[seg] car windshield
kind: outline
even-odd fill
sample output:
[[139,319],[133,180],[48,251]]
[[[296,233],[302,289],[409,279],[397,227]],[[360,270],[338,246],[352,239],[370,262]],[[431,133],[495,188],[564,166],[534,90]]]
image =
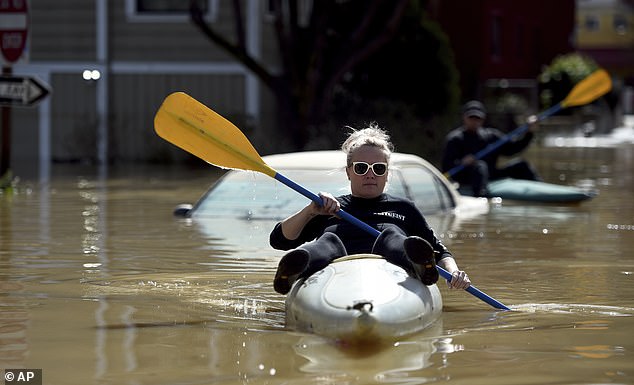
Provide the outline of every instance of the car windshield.
[[[232,171],[225,174],[199,202],[192,212],[192,217],[229,217],[248,219],[281,219],[299,210],[308,203],[308,198],[270,177],[262,174],[250,171]],[[350,193],[349,183],[343,168],[332,170],[302,170],[292,169],[286,170],[278,169],[279,173],[310,191],[316,194],[320,191],[326,191],[336,196]],[[389,185],[387,191],[394,195],[405,196],[401,182]]]

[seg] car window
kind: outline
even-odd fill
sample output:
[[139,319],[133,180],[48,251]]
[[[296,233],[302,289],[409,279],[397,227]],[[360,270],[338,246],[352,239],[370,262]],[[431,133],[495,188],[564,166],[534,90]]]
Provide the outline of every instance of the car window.
[[401,165],[397,171],[402,175],[409,197],[424,214],[436,213],[453,207],[451,195],[442,182],[431,172],[425,168],[418,166]]
[[[238,218],[261,219],[281,219],[299,210],[309,202],[307,198],[276,180],[263,174],[250,171],[232,171],[225,174],[214,186],[198,203],[192,212],[192,217],[214,217],[229,216]],[[343,168],[339,170],[277,170],[284,176],[303,187],[316,194],[320,191],[327,191],[336,196],[350,193],[348,181]]]
[[410,199],[406,187],[402,181],[402,177],[398,171],[398,169],[390,166],[389,178],[385,188],[385,192],[391,195],[405,198]]
[[[206,194],[197,204],[192,211],[192,217],[230,217],[254,219],[282,219],[304,207],[308,202],[308,198],[270,177],[259,173],[248,171],[232,171],[225,174]],[[292,170],[276,169],[284,176],[303,187],[316,194],[321,191],[329,192],[336,196],[350,193],[350,185],[343,168],[334,170]],[[396,177],[390,179],[386,188],[386,192],[396,196],[408,197],[403,183]]]

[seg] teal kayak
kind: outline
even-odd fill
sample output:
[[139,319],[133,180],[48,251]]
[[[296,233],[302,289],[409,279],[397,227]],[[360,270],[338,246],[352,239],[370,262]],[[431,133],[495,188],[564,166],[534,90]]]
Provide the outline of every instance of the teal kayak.
[[[572,203],[579,202],[591,199],[597,195],[597,193],[572,186],[559,185],[545,182],[506,178],[490,182],[487,187],[489,192],[488,197],[498,197],[503,199],[525,201],[551,203]],[[469,186],[460,187],[459,191],[465,195],[472,195]]]

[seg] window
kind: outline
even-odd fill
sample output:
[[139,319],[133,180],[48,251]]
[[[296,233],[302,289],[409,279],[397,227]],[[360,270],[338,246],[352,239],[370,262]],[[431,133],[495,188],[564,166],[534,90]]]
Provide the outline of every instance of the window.
[[[207,193],[204,198],[199,201],[191,214],[196,217],[230,217],[260,219],[282,219],[306,206],[307,198],[290,188],[286,187],[276,180],[261,173],[246,171],[227,172]],[[287,170],[283,168],[278,170],[289,179],[294,181],[309,191],[327,191],[336,196],[350,193],[350,186],[343,168],[332,170],[305,170],[291,169]]]
[[502,55],[502,20],[501,16],[497,15],[493,15],[492,19],[491,28],[491,56],[494,58],[500,58]]
[[516,26],[516,54],[517,58],[522,59],[525,57],[525,42],[524,25],[520,23]]
[[[189,22],[189,1],[181,0],[126,0],[126,13],[128,20],[139,22]],[[218,0],[196,0],[200,8],[202,9],[206,20],[214,20],[217,12]]]
[[586,30],[591,31],[598,31],[600,26],[599,19],[594,15],[586,15],[585,18],[584,25]]
[[421,167],[400,166],[398,170],[407,184],[408,196],[424,214],[438,213],[446,210],[452,208],[452,200],[449,193],[436,176],[426,169]]
[[615,32],[620,35],[624,35],[627,33],[628,29],[628,23],[626,18],[622,15],[615,15],[614,17],[613,24]]

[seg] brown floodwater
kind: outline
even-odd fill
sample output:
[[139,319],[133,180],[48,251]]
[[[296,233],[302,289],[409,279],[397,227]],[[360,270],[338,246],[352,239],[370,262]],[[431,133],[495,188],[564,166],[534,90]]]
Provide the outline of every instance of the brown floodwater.
[[[478,287],[514,309],[509,312],[497,311],[464,291],[451,291],[440,284],[445,306],[441,319],[428,330],[377,348],[341,346],[332,341],[287,329],[284,323],[284,298],[273,291],[271,282],[279,255],[261,237],[263,223],[254,223],[226,239],[215,235],[197,223],[172,217],[172,209],[179,203],[195,201],[221,173],[212,167],[200,171],[183,168],[139,167],[111,170],[102,178],[97,170],[81,166],[54,166],[50,182],[22,179],[14,191],[0,194],[0,367],[43,369],[43,384],[363,384],[384,383],[407,384],[439,383],[458,384],[634,384],[634,144],[583,142],[578,143],[557,142],[552,146],[534,146],[527,155],[547,181],[594,186],[600,193],[595,199],[576,205],[550,205],[510,202],[495,203],[488,214],[455,222],[440,235]],[[249,252],[241,252],[241,245],[249,245]]]

